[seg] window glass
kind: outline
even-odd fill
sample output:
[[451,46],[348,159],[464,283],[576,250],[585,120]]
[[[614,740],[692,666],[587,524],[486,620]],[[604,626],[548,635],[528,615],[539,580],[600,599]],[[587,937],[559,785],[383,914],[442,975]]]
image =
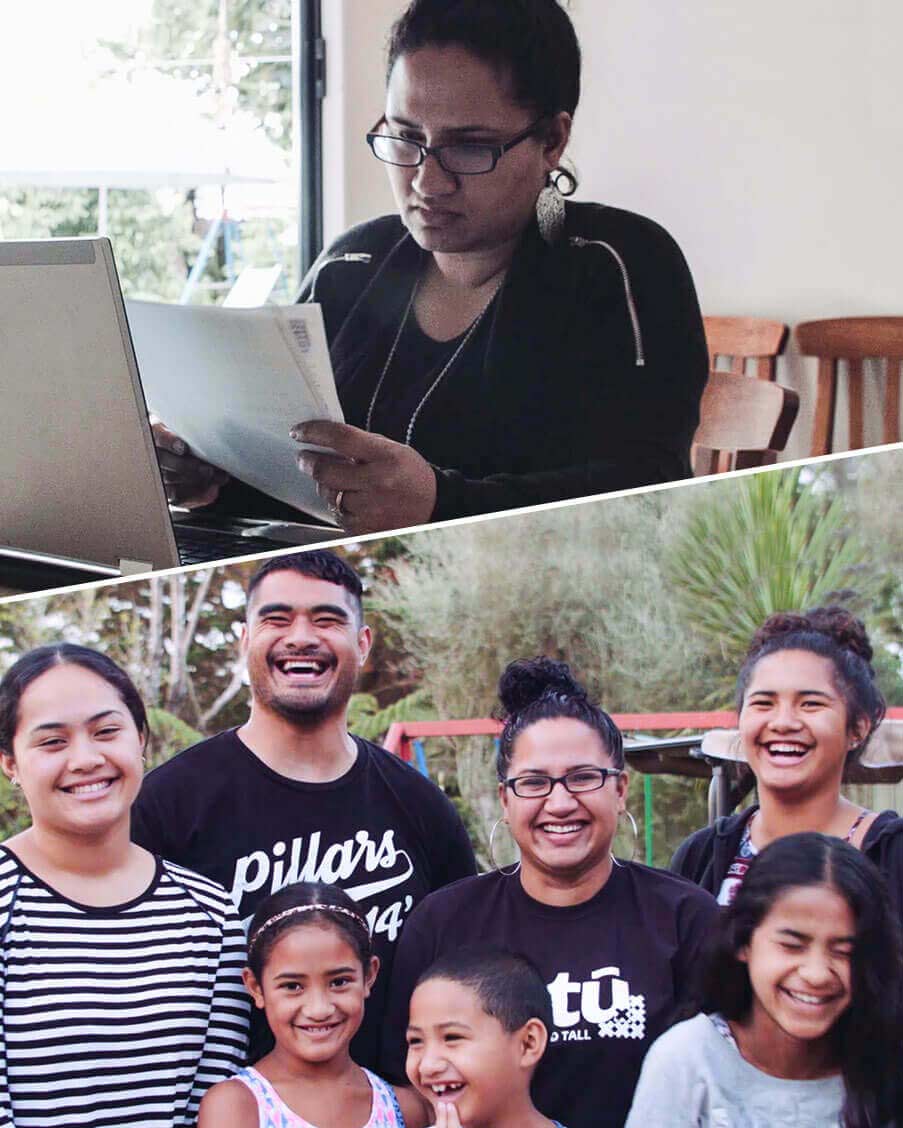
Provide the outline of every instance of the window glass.
[[125,293],[130,297],[208,303],[222,301],[238,282],[254,298],[266,292],[276,301],[289,301],[297,285],[298,161],[292,118],[292,0],[78,0],[28,4],[23,1],[4,7],[4,32],[0,39],[0,95],[4,109],[3,144],[0,148],[0,239],[11,239],[103,233],[111,238]]

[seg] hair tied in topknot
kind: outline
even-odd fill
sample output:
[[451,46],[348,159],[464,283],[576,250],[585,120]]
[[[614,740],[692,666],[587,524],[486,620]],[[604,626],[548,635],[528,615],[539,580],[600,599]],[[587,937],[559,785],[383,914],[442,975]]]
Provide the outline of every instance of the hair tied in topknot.
[[871,662],[873,651],[863,622],[843,607],[833,605],[813,609],[805,613],[779,612],[769,616],[753,636],[747,657],[753,657],[768,644],[784,635],[799,632],[812,632],[823,635],[832,640],[837,646],[858,656],[867,663]]
[[748,658],[754,657],[764,646],[780,636],[810,629],[808,621],[804,615],[793,612],[778,612],[769,616],[754,633],[750,642],[747,653]]
[[499,698],[506,714],[510,716],[518,714],[531,704],[547,694],[554,693],[573,698],[586,699],[587,692],[572,676],[566,663],[540,656],[533,659],[522,659],[511,663],[502,674],[499,685]]
[[870,664],[873,656],[873,649],[869,640],[864,623],[857,617],[842,607],[833,605],[811,610],[806,616],[812,628],[833,638],[839,646],[852,652]]
[[[885,716],[886,704],[871,663],[873,651],[863,622],[842,606],[833,605],[813,609],[805,613],[781,612],[769,616],[754,636],[737,680],[737,709],[742,710],[752,674],[759,661],[783,651],[804,651],[820,656],[833,664],[833,681],[845,700],[849,733],[855,738],[847,757],[852,762],[860,757],[870,736]],[[860,730],[865,723],[865,737]]]
[[500,678],[499,693],[503,725],[496,758],[496,770],[500,781],[506,781],[516,739],[525,729],[538,721],[563,719],[578,720],[596,732],[614,768],[624,768],[623,737],[612,719],[601,707],[590,700],[587,690],[572,676],[566,663],[541,656],[536,658],[516,660],[507,667]]

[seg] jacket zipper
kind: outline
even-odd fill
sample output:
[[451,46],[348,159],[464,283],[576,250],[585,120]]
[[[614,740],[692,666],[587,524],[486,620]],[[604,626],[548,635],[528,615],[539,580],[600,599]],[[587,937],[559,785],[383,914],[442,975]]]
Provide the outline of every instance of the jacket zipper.
[[358,253],[347,253],[326,258],[319,266],[314,276],[311,286],[309,301],[315,301],[315,292],[317,283],[322,269],[328,265],[339,262],[348,262],[369,264],[372,260],[372,255],[369,253],[360,252]]
[[605,248],[614,258],[621,272],[624,288],[626,301],[633,332],[636,356],[636,367],[644,366],[645,362],[641,331],[630,284],[629,276],[624,262],[620,255],[609,243],[599,240],[593,240],[578,236],[573,236],[568,240],[575,247],[598,246]]

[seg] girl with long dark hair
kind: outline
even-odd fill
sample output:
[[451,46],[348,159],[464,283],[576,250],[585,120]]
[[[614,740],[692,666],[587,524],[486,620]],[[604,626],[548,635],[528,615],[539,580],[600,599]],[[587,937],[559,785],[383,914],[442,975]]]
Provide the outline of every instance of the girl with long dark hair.
[[669,1029],[651,1048],[645,1062],[626,1128],[754,1128],[758,1125],[880,1128],[903,1123],[900,1063],[903,1044],[903,959],[899,926],[879,872],[861,852],[838,838],[809,832],[781,837],[754,859],[733,903],[720,915],[713,949],[705,966],[700,1002],[702,1013]]

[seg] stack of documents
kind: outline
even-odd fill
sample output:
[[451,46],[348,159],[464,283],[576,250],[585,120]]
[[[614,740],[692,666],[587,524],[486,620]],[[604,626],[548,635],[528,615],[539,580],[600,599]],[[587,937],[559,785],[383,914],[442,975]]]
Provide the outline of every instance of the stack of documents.
[[192,453],[261,491],[308,514],[333,522],[334,515],[318,496],[313,480],[299,471],[295,458],[300,448],[289,436],[290,428],[297,423],[315,420],[344,421],[336,390],[319,305],[309,304],[241,309],[173,305],[132,301],[125,303],[142,382],[151,412],[190,446]]

